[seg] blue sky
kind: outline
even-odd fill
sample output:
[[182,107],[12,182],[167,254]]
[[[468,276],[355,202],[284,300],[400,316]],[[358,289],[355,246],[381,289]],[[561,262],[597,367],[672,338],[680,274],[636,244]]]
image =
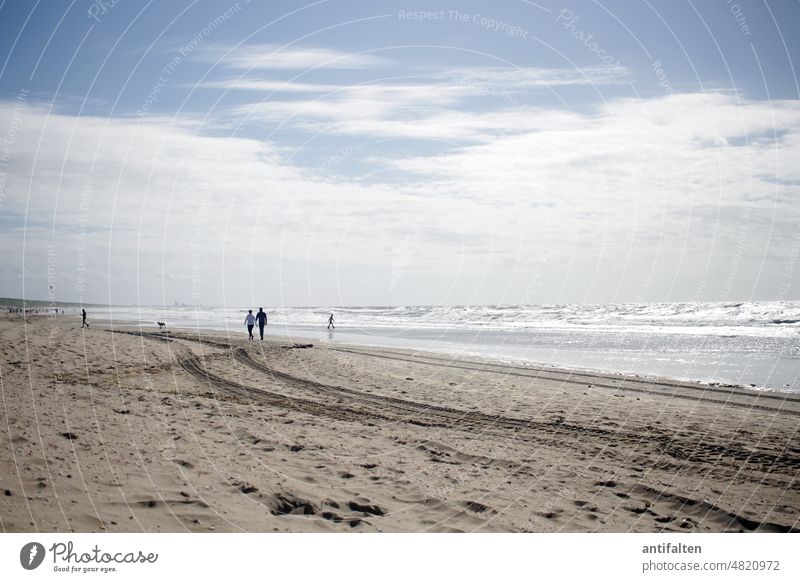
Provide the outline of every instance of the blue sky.
[[2,295],[118,303],[283,304],[531,303],[798,299],[800,239],[800,111],[797,75],[798,41],[789,24],[800,21],[800,2],[684,2],[333,2],[3,2],[0,6],[0,220]]

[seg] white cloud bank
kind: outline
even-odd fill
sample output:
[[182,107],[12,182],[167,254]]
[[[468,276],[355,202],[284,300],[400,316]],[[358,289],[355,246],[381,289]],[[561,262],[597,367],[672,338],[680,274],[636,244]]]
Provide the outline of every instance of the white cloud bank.
[[[466,96],[456,84],[428,94],[367,85],[319,99],[258,104],[247,110],[296,128],[329,127],[329,132],[361,139],[362,147],[348,151],[338,162],[371,164],[371,179],[342,178],[332,166],[318,173],[294,164],[279,144],[242,138],[199,136],[193,124],[51,115],[36,106],[25,110],[10,150],[1,205],[4,294],[18,294],[23,257],[28,297],[45,296],[48,243],[54,245],[61,300],[72,299],[82,263],[86,267],[84,300],[126,302],[244,303],[254,298],[265,304],[491,303],[774,298],[781,291],[797,298],[800,268],[790,269],[800,229],[800,108],[796,101],[752,102],[721,94],[689,94],[642,100],[615,100],[592,113],[500,106],[484,113],[451,108]],[[427,155],[395,156],[381,146],[383,139],[451,139],[447,146]],[[0,105],[0,128],[8,127],[14,104]]]
[[303,46],[284,46],[272,44],[246,44],[237,46],[210,45],[196,53],[199,60],[227,68],[248,70],[282,70],[335,69],[369,69],[391,64],[390,60],[382,56],[368,53],[356,53],[340,51],[334,49]]

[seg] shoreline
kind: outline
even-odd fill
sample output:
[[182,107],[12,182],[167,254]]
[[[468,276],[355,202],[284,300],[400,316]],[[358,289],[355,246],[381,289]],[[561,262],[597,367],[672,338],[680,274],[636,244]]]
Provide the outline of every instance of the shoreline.
[[[630,384],[639,384],[655,389],[670,388],[677,389],[683,394],[679,395],[665,391],[665,395],[693,400],[692,392],[713,394],[716,399],[724,397],[785,402],[797,406],[796,412],[793,407],[784,412],[800,415],[800,394],[795,391],[785,391],[755,388],[747,386],[668,377],[553,365],[534,362],[511,361],[478,354],[469,354],[391,346],[379,344],[354,344],[334,342],[324,342],[320,346],[317,339],[306,336],[282,336],[272,335],[265,335],[265,342],[282,343],[286,340],[329,350],[335,352],[368,354],[373,357],[394,359],[413,358],[430,361],[434,365],[466,370],[490,372],[527,378],[543,378],[542,374],[549,374],[552,378],[565,383],[583,385],[588,381],[593,382],[592,386],[650,393],[651,391],[628,386]],[[131,325],[131,330],[103,328],[104,332],[129,334],[150,339],[166,337],[173,333],[185,340],[189,334],[198,334],[198,330],[190,328],[175,328],[161,332],[141,329]],[[220,330],[202,331],[201,336],[219,338],[232,344],[248,340],[244,337],[231,337]],[[697,400],[710,401],[697,396]]]
[[800,519],[798,422],[800,399],[750,390],[713,389],[701,384],[503,364],[426,352],[343,344],[296,348],[287,339],[273,338],[260,342],[195,331],[84,330],[69,317],[20,320],[0,316],[2,401],[0,463],[0,526],[5,531],[641,531],[798,531]]
[[[554,363],[554,364],[499,353],[495,355],[478,352],[461,351],[454,345],[450,348],[425,345],[416,347],[393,344],[387,341],[368,341],[351,343],[326,340],[311,335],[293,334],[288,324],[274,324],[266,328],[270,338],[322,343],[327,346],[342,345],[340,346],[372,347],[380,349],[425,352],[442,356],[450,356],[456,359],[473,359],[480,362],[501,364],[511,367],[561,371],[568,373],[615,377],[619,376],[648,382],[665,383],[682,383],[707,387],[708,390],[730,390],[792,396],[800,397],[800,391],[790,388],[772,387],[699,378],[670,376],[643,372],[619,371],[608,368],[585,367]],[[195,328],[183,326],[170,327],[174,331],[189,333],[222,334],[234,340],[247,332],[237,332],[230,334],[231,330],[214,327]],[[114,324],[115,328],[123,327],[139,330],[145,333],[151,330],[135,320],[123,320]],[[367,337],[369,328],[358,328],[358,331]],[[353,335],[346,327],[342,333]],[[109,320],[100,320],[105,325],[111,324]],[[273,329],[280,329],[284,332],[275,333]],[[319,334],[326,333],[320,329]]]
[[[497,307],[488,306],[340,307],[346,326],[336,331],[332,341],[393,348],[420,349],[462,357],[466,355],[510,363],[544,365],[598,373],[616,373],[703,383],[711,386],[738,387],[750,390],[784,393],[800,393],[800,377],[797,373],[800,349],[797,319],[800,302],[729,302],[535,306]],[[241,328],[237,308],[155,308],[117,306],[90,310],[90,321],[147,327],[157,320],[166,322],[169,328],[183,328],[236,334]],[[323,319],[327,319],[327,309],[290,307],[274,308],[268,333],[326,341]]]

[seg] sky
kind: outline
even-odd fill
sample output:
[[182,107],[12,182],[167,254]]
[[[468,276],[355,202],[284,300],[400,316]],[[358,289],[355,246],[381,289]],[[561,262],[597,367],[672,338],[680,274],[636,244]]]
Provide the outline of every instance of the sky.
[[0,0],[0,296],[90,303],[231,306],[522,304],[777,300],[800,300],[800,87],[798,83],[800,2],[743,0],[541,1],[257,1]]

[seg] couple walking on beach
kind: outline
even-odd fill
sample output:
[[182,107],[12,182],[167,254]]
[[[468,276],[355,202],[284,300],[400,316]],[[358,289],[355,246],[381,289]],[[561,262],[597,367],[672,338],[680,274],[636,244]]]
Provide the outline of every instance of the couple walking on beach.
[[257,322],[259,327],[260,339],[263,340],[264,336],[264,329],[267,324],[267,315],[260,306],[257,314],[254,317],[252,310],[248,310],[248,314],[245,319],[245,324],[247,327],[250,340],[254,339],[253,333],[253,329]]

